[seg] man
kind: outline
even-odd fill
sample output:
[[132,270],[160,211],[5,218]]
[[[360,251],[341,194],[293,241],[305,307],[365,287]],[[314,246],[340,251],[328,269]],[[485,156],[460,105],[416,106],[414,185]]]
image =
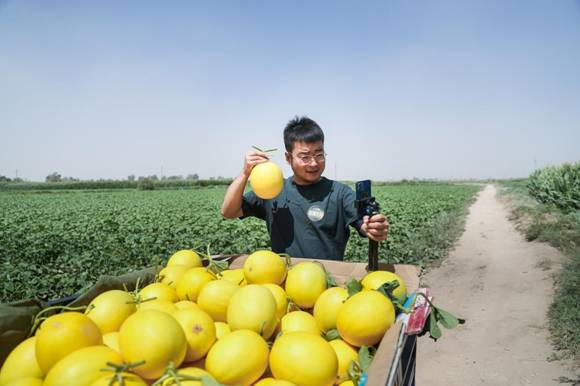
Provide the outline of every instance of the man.
[[236,178],[228,188],[220,211],[225,218],[243,218],[251,216],[260,218],[266,221],[273,252],[286,253],[294,257],[304,257],[322,259],[343,260],[346,246],[350,234],[349,226],[353,226],[362,236],[378,241],[383,241],[387,238],[388,222],[385,216],[381,214],[359,219],[355,204],[355,193],[351,188],[341,183],[322,177],[325,167],[326,155],[324,151],[324,134],[316,122],[306,117],[297,117],[288,123],[284,130],[285,157],[293,171],[294,175],[286,179],[281,193],[273,199],[265,200],[258,197],[253,192],[243,193],[253,167],[260,163],[268,161],[268,154],[257,151],[249,151],[246,155],[242,173]]

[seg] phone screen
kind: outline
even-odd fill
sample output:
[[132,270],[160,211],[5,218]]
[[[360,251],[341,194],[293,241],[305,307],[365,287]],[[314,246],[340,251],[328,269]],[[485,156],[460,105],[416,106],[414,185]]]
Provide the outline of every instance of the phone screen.
[[355,183],[356,189],[356,200],[361,200],[366,199],[371,197],[371,181],[369,180],[362,180],[364,181],[359,181]]

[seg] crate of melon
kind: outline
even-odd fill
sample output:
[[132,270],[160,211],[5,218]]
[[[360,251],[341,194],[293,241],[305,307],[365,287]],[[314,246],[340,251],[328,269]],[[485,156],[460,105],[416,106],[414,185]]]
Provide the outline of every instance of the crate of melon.
[[[184,327],[188,347],[186,356],[173,359],[150,368],[151,358],[131,372],[150,380],[163,378],[167,366],[175,365],[177,372],[193,363],[204,368],[221,385],[235,384],[260,385],[272,378],[285,379],[296,385],[321,385],[394,386],[413,385],[417,334],[422,332],[429,310],[429,293],[419,289],[418,267],[410,265],[379,265],[379,271],[367,272],[367,264],[300,258],[278,255],[270,251],[257,251],[251,255],[205,256],[190,261],[193,251],[180,252],[170,257],[164,267],[154,267],[119,277],[104,277],[94,286],[81,294],[44,303],[19,303],[20,309],[8,304],[0,307],[0,341],[5,351],[0,359],[0,366],[11,349],[24,340],[30,330],[33,317],[51,305],[88,306],[83,312],[97,325],[103,335],[103,344],[109,346],[104,336],[116,331],[122,336],[124,324],[150,323],[156,312],[142,320],[125,314],[126,323],[118,318],[121,308],[135,302],[135,308],[128,315],[137,315],[148,308],[176,316],[174,308],[191,307],[201,310],[205,321],[215,321],[215,333],[201,353],[199,343],[192,343],[192,331],[205,331],[201,324],[193,324],[194,329]],[[248,350],[244,342],[252,340],[256,350],[253,366],[239,367],[223,361],[225,357],[231,358],[234,351],[243,356],[238,359],[245,363]],[[142,363],[147,350],[138,348],[131,353],[121,347],[124,362]],[[107,307],[105,302],[116,300],[105,295],[113,293],[127,297],[128,293],[118,290],[128,290],[135,300],[119,302],[123,307]],[[136,335],[135,347],[148,342],[141,333]],[[182,317],[189,317],[200,312],[179,312]],[[0,372],[0,381],[6,374],[6,365]],[[229,339],[217,339],[230,333],[234,334]],[[262,350],[266,357],[257,358]],[[106,310],[114,311],[107,316]],[[184,319],[179,322],[190,323]]]

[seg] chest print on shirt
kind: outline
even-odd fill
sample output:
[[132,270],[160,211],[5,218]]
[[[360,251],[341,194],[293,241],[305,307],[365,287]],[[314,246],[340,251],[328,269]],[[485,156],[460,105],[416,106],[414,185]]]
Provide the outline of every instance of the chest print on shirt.
[[322,220],[325,214],[324,210],[319,206],[317,205],[313,205],[308,209],[307,214],[308,218],[313,222],[316,222]]

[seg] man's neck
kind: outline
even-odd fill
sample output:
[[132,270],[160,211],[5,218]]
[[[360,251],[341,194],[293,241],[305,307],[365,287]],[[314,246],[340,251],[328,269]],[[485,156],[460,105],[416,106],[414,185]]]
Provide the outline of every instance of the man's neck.
[[303,179],[295,177],[297,176],[295,174],[293,177],[293,181],[296,185],[301,186],[306,186],[313,185],[321,181],[322,177],[322,175],[317,181],[313,182],[304,181]]

